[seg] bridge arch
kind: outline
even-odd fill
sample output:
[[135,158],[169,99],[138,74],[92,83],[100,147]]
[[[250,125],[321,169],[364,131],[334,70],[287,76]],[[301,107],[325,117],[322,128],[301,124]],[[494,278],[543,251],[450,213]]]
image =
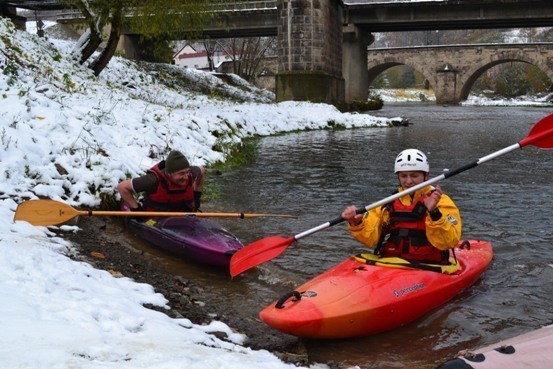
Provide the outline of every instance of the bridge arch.
[[434,74],[431,70],[426,67],[422,65],[413,65],[412,61],[388,58],[388,60],[382,64],[374,63],[372,65],[368,65],[368,83],[367,87],[369,87],[380,74],[393,67],[398,66],[404,65],[412,68],[422,74],[432,88],[434,88],[436,82]]
[[461,101],[467,100],[471,90],[474,84],[480,76],[481,76],[488,70],[498,65],[513,62],[523,63],[535,66],[547,75],[553,83],[553,70],[547,62],[543,62],[543,60],[533,58],[523,53],[512,51],[501,53],[502,54],[492,55],[489,61],[484,61],[478,65],[474,65],[464,74],[466,77],[460,80],[460,85],[462,86],[459,97]]

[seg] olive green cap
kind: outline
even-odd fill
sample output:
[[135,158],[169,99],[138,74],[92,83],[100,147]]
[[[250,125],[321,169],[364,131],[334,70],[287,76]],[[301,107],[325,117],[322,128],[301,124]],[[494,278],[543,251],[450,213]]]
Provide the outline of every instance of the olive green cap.
[[174,150],[170,152],[165,161],[165,169],[166,173],[173,173],[190,167],[189,162],[185,156],[179,151]]

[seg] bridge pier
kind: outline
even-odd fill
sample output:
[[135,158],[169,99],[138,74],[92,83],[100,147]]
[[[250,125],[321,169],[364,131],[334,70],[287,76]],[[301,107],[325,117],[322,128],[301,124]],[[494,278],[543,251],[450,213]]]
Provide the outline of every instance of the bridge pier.
[[276,77],[276,101],[297,100],[304,100],[337,104],[342,104],[344,100],[344,79],[342,75],[342,4],[340,0],[277,0],[278,23],[277,27],[278,57],[278,71]]
[[434,90],[436,100],[436,104],[443,105],[457,105],[461,103],[460,94],[460,90],[461,86],[458,82],[458,71],[453,66],[447,63],[436,70],[436,80]]
[[352,25],[343,28],[343,74],[345,81],[345,101],[349,103],[356,101],[366,101],[368,98],[368,71],[366,63],[368,55],[367,47],[374,42],[374,36],[356,26]]

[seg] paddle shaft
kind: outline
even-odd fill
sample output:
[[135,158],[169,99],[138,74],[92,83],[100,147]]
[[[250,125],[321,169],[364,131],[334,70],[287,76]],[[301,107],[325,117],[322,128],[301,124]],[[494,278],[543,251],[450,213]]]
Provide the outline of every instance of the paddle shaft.
[[184,212],[159,212],[139,211],[135,212],[125,211],[105,211],[79,210],[75,209],[69,205],[58,201],[44,199],[42,200],[29,200],[19,204],[14,215],[14,220],[21,220],[26,221],[34,225],[55,225],[63,223],[72,219],[78,216],[114,216],[137,217],[169,217],[184,216],[207,217],[233,217],[237,218],[266,217],[292,217],[294,216],[283,214],[265,214],[231,213]]
[[[523,145],[523,141],[512,145],[485,156],[473,162],[466,165],[445,173],[402,191],[383,199],[368,205],[363,208],[357,209],[357,214],[362,214],[370,210],[389,203],[395,200],[439,181],[453,176],[475,167],[481,164],[520,148],[532,142],[537,141],[537,139],[530,140]],[[340,216],[339,217],[311,229],[298,234],[293,237],[295,241],[345,221],[344,217]],[[546,132],[540,137],[545,137],[547,133],[551,135],[553,129]]]
[[294,217],[290,215],[280,214],[260,214],[238,213],[221,213],[199,212],[160,212],[138,211],[82,211],[76,210],[77,215],[88,216],[110,216],[145,217],[173,217],[186,216],[209,217],[234,217],[243,219],[245,218],[270,216],[275,217]]

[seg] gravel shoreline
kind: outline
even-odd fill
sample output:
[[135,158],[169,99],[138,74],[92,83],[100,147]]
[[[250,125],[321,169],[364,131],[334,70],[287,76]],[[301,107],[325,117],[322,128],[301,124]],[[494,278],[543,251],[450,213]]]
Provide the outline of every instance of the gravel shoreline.
[[107,227],[122,227],[121,222],[116,222],[108,218],[97,218],[91,217],[79,221],[78,225],[80,230],[76,232],[64,233],[64,237],[72,242],[78,253],[69,256],[74,260],[87,262],[97,269],[105,270],[113,274],[128,277],[138,282],[152,285],[156,292],[162,293],[168,301],[169,310],[154,306],[147,307],[164,313],[173,318],[186,318],[196,324],[207,324],[214,320],[220,320],[239,333],[246,334],[248,338],[244,346],[257,350],[262,349],[272,352],[286,362],[298,365],[308,365],[309,359],[304,345],[298,338],[280,333],[267,326],[246,312],[241,315],[239,310],[230,311],[225,307],[216,306],[209,301],[209,286],[201,286],[188,279],[168,273],[162,266],[146,257],[138,250],[112,239],[106,231]]

